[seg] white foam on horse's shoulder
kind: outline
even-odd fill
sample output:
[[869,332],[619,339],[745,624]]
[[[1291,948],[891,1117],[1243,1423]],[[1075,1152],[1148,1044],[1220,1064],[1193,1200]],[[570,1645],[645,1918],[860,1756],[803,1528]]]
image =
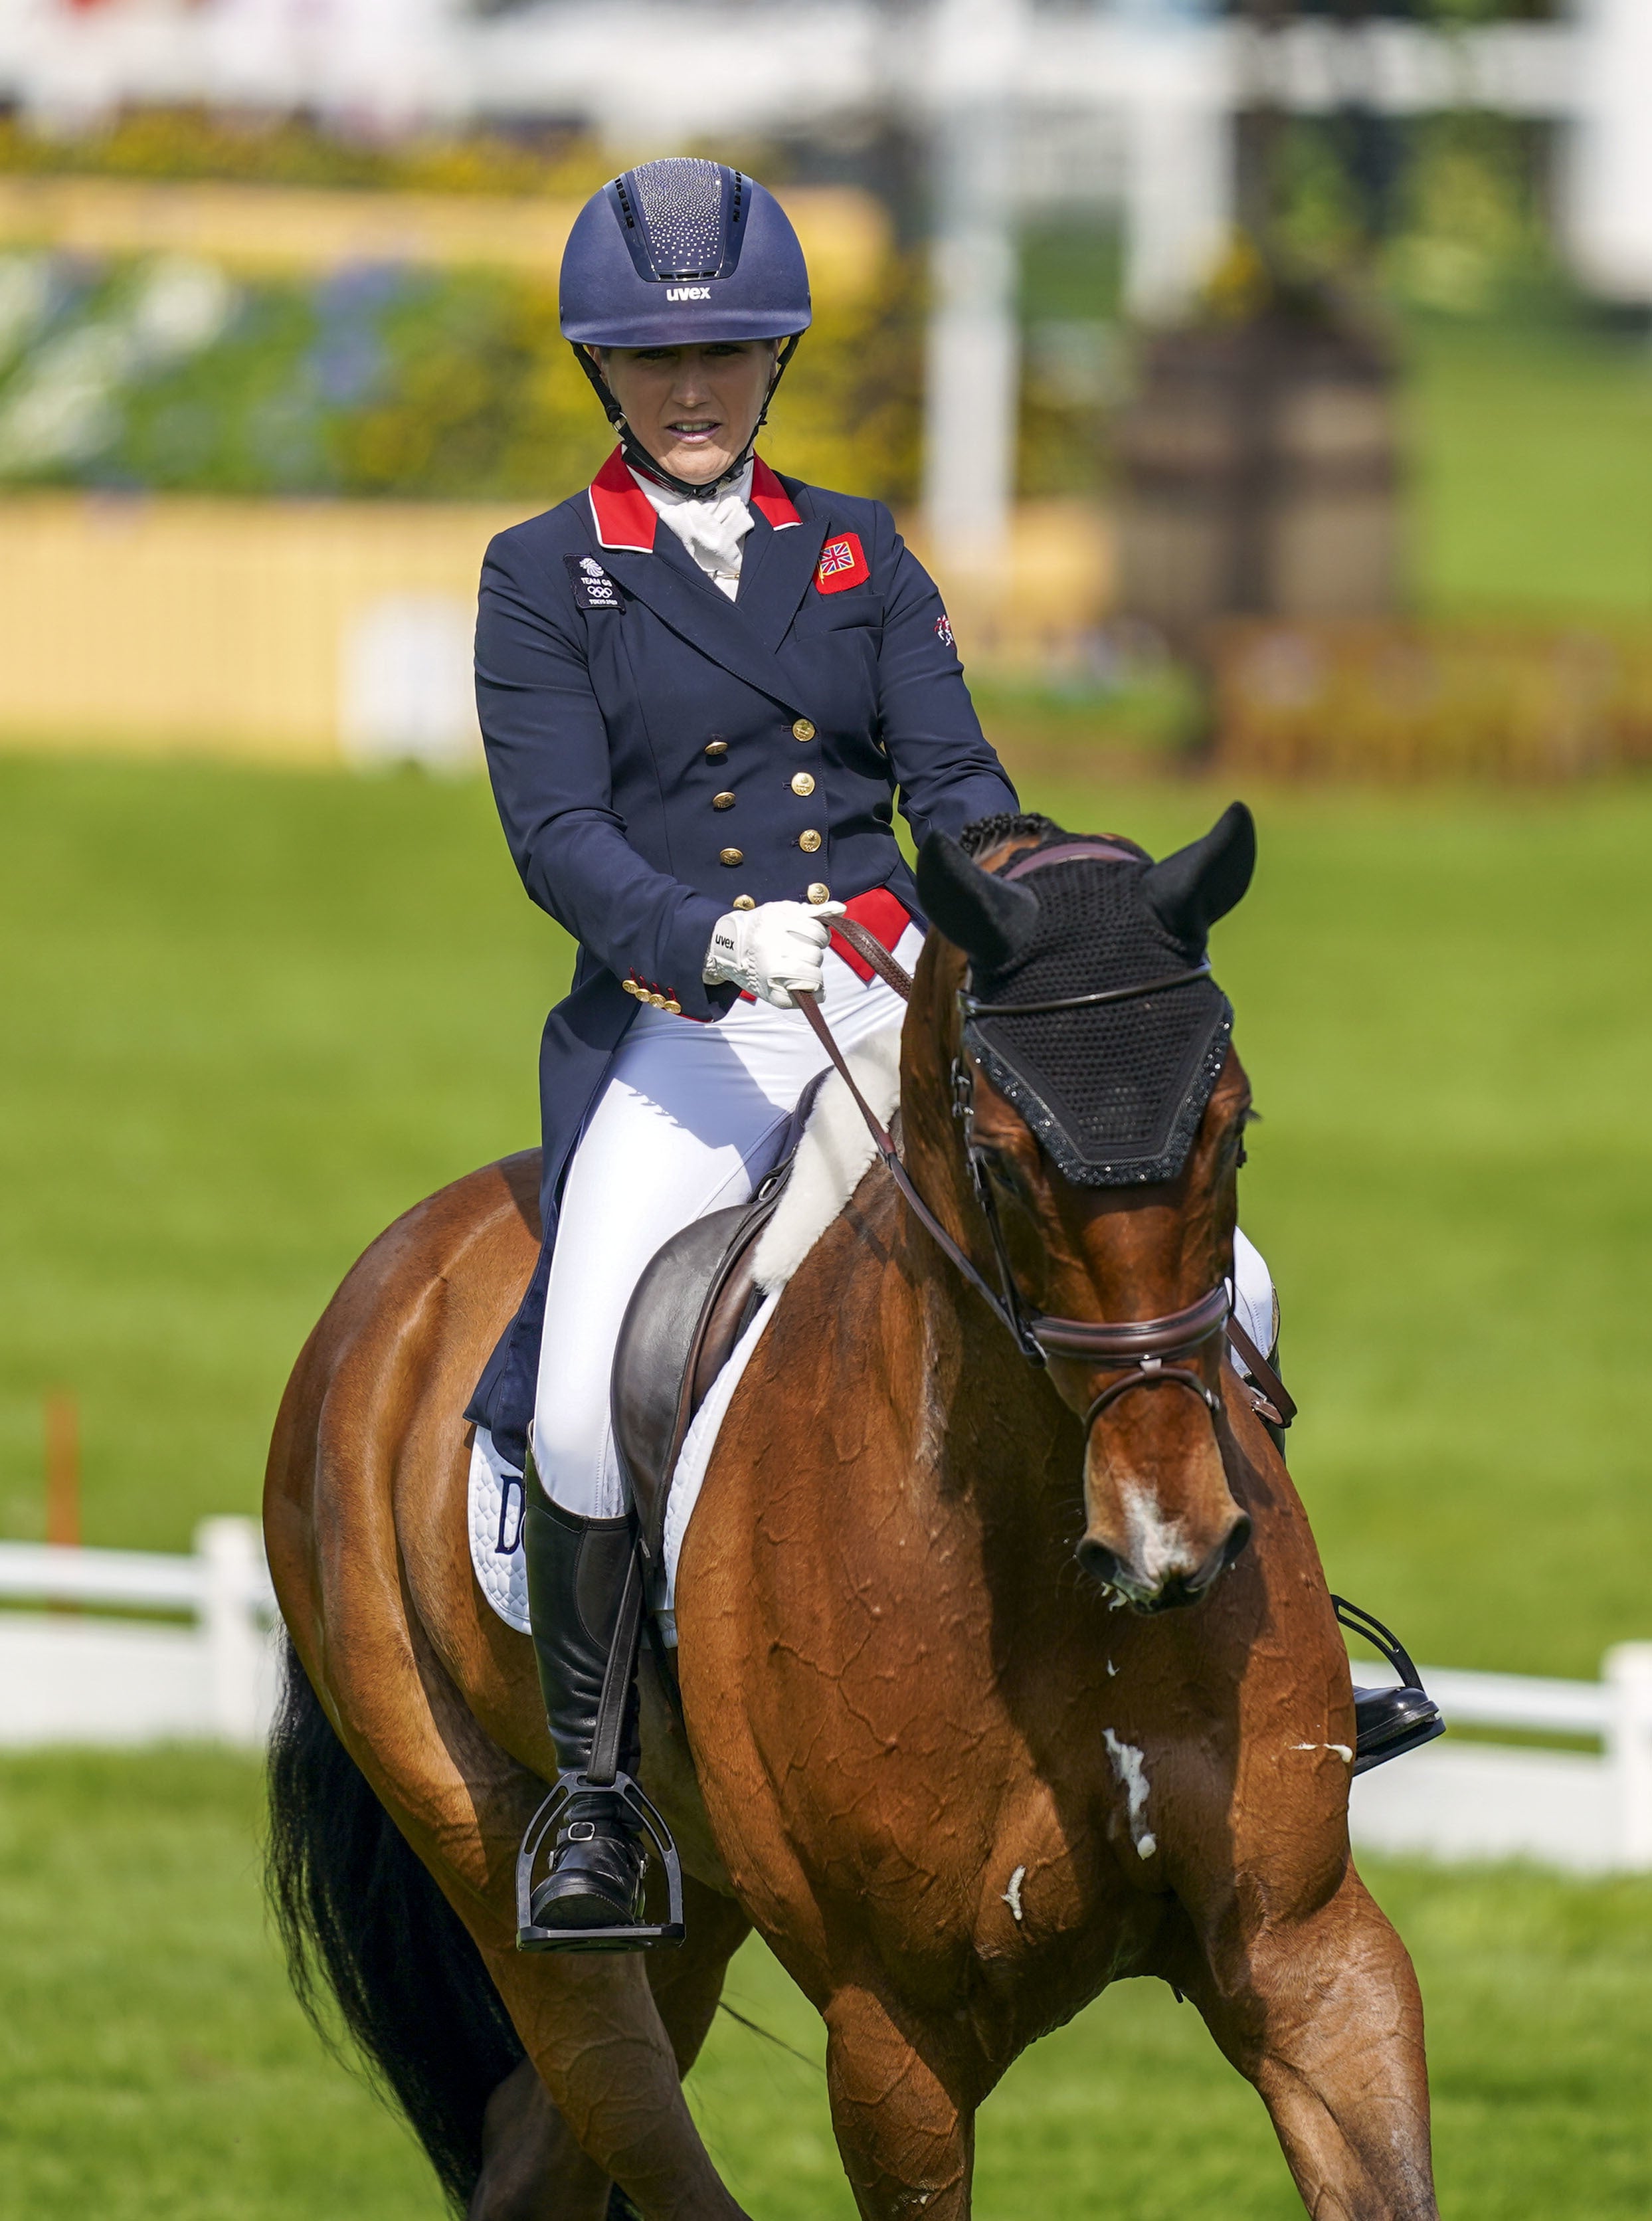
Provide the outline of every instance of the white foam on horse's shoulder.
[[[842,1212],[877,1153],[864,1120],[841,1075],[833,1070],[824,1084],[812,1111],[785,1193],[758,1245],[753,1265],[757,1285],[767,1293],[785,1286],[821,1236]],[[898,1023],[870,1038],[846,1059],[875,1117],[887,1124],[899,1101],[900,1026]]]
[[1006,1904],[1015,1922],[1021,1925],[1024,1918],[1021,1892],[1027,1869],[1024,1865],[1017,1865],[1010,1878],[1007,1888],[1001,1895],[1001,1901]]
[[1111,1727],[1104,1729],[1104,1740],[1112,1761],[1116,1775],[1127,1792],[1129,1831],[1139,1856],[1146,1861],[1157,1852],[1156,1836],[1143,1825],[1151,1788],[1142,1749],[1122,1741]]

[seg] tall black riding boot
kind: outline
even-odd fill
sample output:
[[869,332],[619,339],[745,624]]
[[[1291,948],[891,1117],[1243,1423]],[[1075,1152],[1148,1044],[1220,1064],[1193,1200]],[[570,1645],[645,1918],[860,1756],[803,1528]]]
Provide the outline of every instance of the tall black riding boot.
[[[605,1674],[635,1548],[632,1518],[587,1519],[542,1501],[529,1503],[523,1524],[529,1611],[548,1721],[562,1777],[583,1777],[590,1767]],[[646,1855],[637,1830],[614,1787],[576,1788],[562,1813],[549,1874],[534,1892],[530,1911],[534,1927],[569,1930],[569,1948],[577,1948],[580,1930],[632,1927],[641,1923]],[[621,1772],[635,1776],[640,1760],[634,1658],[616,1760]]]

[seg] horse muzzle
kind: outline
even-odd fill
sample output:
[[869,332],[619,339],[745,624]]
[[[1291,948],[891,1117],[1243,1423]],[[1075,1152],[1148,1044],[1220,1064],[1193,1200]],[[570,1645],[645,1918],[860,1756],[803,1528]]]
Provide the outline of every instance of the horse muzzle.
[[1153,1615],[1198,1604],[1245,1549],[1250,1538],[1252,1523],[1248,1515],[1236,1506],[1223,1534],[1196,1561],[1176,1524],[1136,1517],[1128,1523],[1132,1531],[1129,1542],[1122,1546],[1122,1537],[1111,1542],[1092,1526],[1078,1543],[1075,1555],[1082,1569],[1103,1590],[1140,1614]]

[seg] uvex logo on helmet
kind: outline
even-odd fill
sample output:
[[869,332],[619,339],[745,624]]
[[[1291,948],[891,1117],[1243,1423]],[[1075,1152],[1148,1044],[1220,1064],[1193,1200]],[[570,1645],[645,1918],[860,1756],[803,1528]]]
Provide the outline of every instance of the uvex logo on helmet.
[[681,344],[686,334],[706,344],[796,336],[810,323],[810,288],[801,247],[782,207],[759,183],[735,169],[702,158],[671,157],[623,172],[591,197],[575,221],[564,252],[560,293],[563,336],[581,347],[639,347]]

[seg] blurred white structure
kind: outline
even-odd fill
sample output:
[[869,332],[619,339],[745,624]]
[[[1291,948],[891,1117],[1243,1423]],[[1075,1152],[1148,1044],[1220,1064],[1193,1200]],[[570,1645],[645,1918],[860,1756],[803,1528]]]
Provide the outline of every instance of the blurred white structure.
[[1613,297],[1652,303],[1652,0],[1577,0],[1572,21],[1440,29],[1392,17],[1344,25],[1318,17],[1263,41],[1190,0],[1115,0],[1058,6],[1010,0],[537,0],[484,14],[450,0],[0,0],[0,95],[50,127],[83,122],[123,102],[188,102],[317,113],[379,127],[541,117],[589,128],[629,156],[729,135],[831,131],[890,119],[927,135],[933,152],[934,332],[929,357],[928,495],[934,532],[985,562],[1003,547],[1013,450],[1015,228],[1029,204],[1098,199],[1121,216],[1127,305],[1148,317],[1175,312],[1207,271],[1231,221],[1230,118],[1264,91],[1299,112],[1325,112],[1355,100],[1392,116],[1476,105],[1556,123],[1565,134],[1563,236],[1585,279]]
[[467,602],[440,592],[394,592],[379,595],[352,616],[341,646],[339,731],[345,759],[362,767],[413,763],[437,771],[472,771],[482,763],[482,745],[475,704],[473,664],[474,610]]
[[[202,1522],[192,1556],[0,1542],[0,1599],[9,1604],[93,1606],[91,1613],[0,1610],[0,1748],[72,1742],[120,1747],[203,1737],[247,1747],[260,1746],[268,1732],[276,1699],[275,1607],[257,1526],[248,1519],[224,1517]],[[190,1614],[190,1626],[116,1616],[141,1611]]]
[[[1452,1727],[1599,1738],[1602,1755],[1444,1739],[1362,1776],[1353,1786],[1349,1824],[1356,1847],[1450,1860],[1522,1859],[1577,1873],[1652,1870],[1652,1642],[1618,1645],[1607,1654],[1599,1684],[1428,1668],[1422,1676]],[[1362,1663],[1354,1669],[1361,1683],[1378,1677]]]

